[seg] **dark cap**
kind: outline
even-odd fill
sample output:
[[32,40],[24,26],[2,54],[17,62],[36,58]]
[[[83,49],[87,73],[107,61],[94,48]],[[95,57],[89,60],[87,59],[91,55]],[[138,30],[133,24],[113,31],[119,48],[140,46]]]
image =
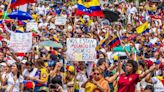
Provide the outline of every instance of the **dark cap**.
[[28,61],[27,60],[26,65],[28,65],[32,66],[34,64],[30,61]]

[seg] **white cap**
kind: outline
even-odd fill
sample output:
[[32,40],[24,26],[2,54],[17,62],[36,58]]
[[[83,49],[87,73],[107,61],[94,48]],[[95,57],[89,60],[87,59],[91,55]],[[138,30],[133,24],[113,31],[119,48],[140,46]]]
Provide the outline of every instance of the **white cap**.
[[106,53],[106,51],[104,48],[100,49],[100,51],[103,51],[101,52]]
[[1,66],[7,66],[7,64],[5,63],[0,63]]
[[1,43],[3,41],[7,43],[8,46],[10,43],[10,41],[6,39],[2,39]]
[[8,40],[6,39],[1,39],[3,40],[1,41],[8,42]]

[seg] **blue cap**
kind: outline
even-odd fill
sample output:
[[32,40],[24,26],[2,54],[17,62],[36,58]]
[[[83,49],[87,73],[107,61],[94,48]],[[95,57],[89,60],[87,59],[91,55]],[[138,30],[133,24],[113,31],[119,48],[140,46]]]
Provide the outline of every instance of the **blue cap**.
[[160,64],[160,60],[156,60],[157,61],[153,63],[157,64]]
[[157,46],[158,46],[162,43],[159,42],[157,42]]
[[153,48],[153,50],[151,51],[156,52],[157,50],[157,48]]

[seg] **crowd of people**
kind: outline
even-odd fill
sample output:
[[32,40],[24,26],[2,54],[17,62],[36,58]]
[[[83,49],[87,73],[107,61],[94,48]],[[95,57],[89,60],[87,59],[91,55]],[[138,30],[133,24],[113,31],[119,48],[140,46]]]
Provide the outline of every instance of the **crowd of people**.
[[[164,92],[164,22],[164,15],[163,17],[164,10],[162,6],[164,2],[153,2],[149,1],[145,2],[141,2],[138,7],[134,2],[119,2],[109,3],[101,5],[101,10],[109,10],[115,12],[119,12],[119,19],[114,22],[103,23],[105,18],[94,16],[80,16],[76,15],[77,3],[73,3],[72,1],[64,2],[55,2],[53,1],[30,4],[28,4],[27,12],[32,16],[33,20],[38,23],[38,31],[32,31],[33,33],[32,42],[33,46],[29,52],[25,53],[14,53],[12,49],[9,47],[10,41],[10,35],[16,33],[18,29],[22,28],[24,32],[28,32],[26,28],[26,24],[30,20],[23,21],[15,20],[5,21],[3,20],[0,27],[0,38],[1,42],[0,53],[0,63],[1,67],[0,74],[0,92]],[[89,38],[96,39],[97,43],[97,48],[95,48],[97,52],[97,57],[96,61],[68,61],[66,52],[68,48],[66,47],[67,43],[66,42],[67,38]],[[102,46],[100,43],[106,36],[107,34],[109,41],[112,37],[120,35],[120,45],[124,51],[119,53],[110,48],[108,44]],[[58,48],[48,47],[49,49],[43,47],[35,46],[40,42],[47,40],[48,39],[62,44],[63,48]],[[55,16],[63,16],[67,18],[66,25],[55,25]],[[144,23],[149,22],[149,27],[142,33],[138,34],[136,29]],[[0,1],[0,11],[3,12],[7,10],[8,3],[2,0]],[[126,46],[130,46],[130,50],[127,50]],[[8,9],[9,12],[13,11]]]

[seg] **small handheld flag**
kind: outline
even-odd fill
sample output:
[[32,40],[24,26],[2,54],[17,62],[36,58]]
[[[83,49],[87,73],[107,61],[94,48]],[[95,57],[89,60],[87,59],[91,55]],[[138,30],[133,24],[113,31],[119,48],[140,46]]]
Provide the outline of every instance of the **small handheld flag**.
[[111,49],[117,46],[121,43],[119,37],[115,36],[114,36],[111,41],[110,41],[108,45],[110,46],[110,50]]
[[148,27],[148,22],[143,23],[141,26],[140,26],[136,28],[137,33],[139,34],[144,32]]

